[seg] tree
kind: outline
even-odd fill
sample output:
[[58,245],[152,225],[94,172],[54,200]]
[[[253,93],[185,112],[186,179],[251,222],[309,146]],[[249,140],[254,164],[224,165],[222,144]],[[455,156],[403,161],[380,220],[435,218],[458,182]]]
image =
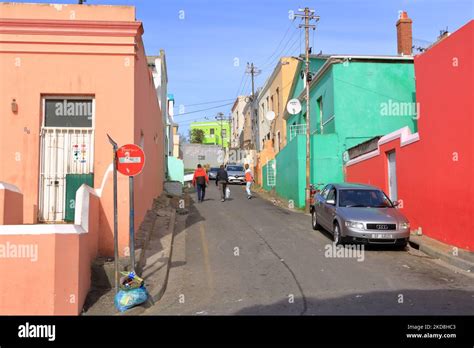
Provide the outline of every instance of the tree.
[[204,140],[204,131],[201,129],[192,129],[190,132],[190,141],[191,143],[195,143],[202,144]]

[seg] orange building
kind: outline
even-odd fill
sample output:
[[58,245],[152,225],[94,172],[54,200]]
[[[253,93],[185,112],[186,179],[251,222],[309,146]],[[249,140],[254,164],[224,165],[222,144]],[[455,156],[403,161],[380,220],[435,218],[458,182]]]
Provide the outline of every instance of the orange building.
[[[44,250],[49,250],[54,254],[62,246],[47,243],[60,243],[63,237],[45,241],[44,234],[51,235],[78,233],[77,240],[68,242],[63,246],[78,251],[79,255],[87,255],[85,263],[80,268],[69,270],[73,277],[87,279],[87,261],[97,255],[113,255],[113,222],[112,149],[107,137],[107,133],[120,145],[131,143],[139,144],[145,150],[146,160],[143,172],[135,178],[135,226],[139,226],[154,198],[161,193],[163,181],[163,123],[151,72],[148,67],[142,40],[143,28],[141,23],[135,19],[135,8],[130,6],[69,5],[0,3],[0,149],[0,191],[11,192],[2,194],[2,205],[7,208],[9,196],[23,213],[22,218],[7,216],[0,218],[0,222],[16,221],[17,226],[0,225],[0,243],[37,243],[40,238]],[[127,255],[129,242],[128,195],[128,177],[118,174],[118,202],[119,254]],[[93,220],[84,217],[86,232],[94,224],[95,243],[83,243],[80,236],[85,232],[75,225],[79,222],[75,190],[84,182],[93,188],[89,192],[98,199],[89,205],[81,201],[85,216],[93,216]],[[59,255],[44,257],[37,262],[53,262],[54,266],[42,267],[60,273],[63,261]],[[49,308],[39,308],[35,313],[50,314],[58,312]],[[8,260],[9,271],[15,272],[15,260]],[[81,283],[79,298],[83,297],[88,287]],[[0,272],[5,272],[6,260],[0,260]],[[26,277],[23,264],[17,273]],[[55,278],[55,274],[46,274],[41,279]],[[62,313],[74,313],[77,308],[71,311],[58,311]],[[63,256],[67,256],[67,250],[62,250]],[[3,302],[4,294],[0,300],[0,308]],[[80,248],[93,248],[85,251]]]

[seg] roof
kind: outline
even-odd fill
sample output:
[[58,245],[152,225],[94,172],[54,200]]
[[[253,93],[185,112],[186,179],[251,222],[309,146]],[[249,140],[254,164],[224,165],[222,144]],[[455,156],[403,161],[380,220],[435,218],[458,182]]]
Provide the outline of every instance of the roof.
[[155,60],[158,58],[160,58],[160,56],[146,56],[147,60],[148,66],[152,66],[155,67]]
[[381,190],[377,187],[373,186],[364,184],[352,183],[333,183],[332,185],[338,189],[372,189]]

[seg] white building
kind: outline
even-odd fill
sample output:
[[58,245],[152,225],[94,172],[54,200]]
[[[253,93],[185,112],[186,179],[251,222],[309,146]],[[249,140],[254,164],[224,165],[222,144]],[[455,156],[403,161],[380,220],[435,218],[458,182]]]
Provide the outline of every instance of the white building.
[[232,108],[231,113],[231,148],[243,148],[243,133],[245,122],[245,115],[246,107],[249,101],[249,98],[245,96],[238,96],[235,101]]

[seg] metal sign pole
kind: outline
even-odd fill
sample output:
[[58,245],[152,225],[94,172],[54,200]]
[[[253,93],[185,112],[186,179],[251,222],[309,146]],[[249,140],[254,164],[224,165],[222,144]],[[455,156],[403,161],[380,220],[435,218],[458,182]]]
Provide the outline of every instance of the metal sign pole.
[[107,134],[109,141],[113,147],[113,195],[114,217],[114,256],[115,278],[115,292],[117,295],[119,288],[119,265],[118,260],[119,262],[118,243],[118,219],[117,196],[117,151],[118,147],[116,142]]
[[129,221],[130,231],[129,242],[130,256],[130,260],[132,271],[135,272],[135,254],[134,231],[134,177],[130,175],[129,180],[129,197],[130,211],[129,215],[130,223]]

